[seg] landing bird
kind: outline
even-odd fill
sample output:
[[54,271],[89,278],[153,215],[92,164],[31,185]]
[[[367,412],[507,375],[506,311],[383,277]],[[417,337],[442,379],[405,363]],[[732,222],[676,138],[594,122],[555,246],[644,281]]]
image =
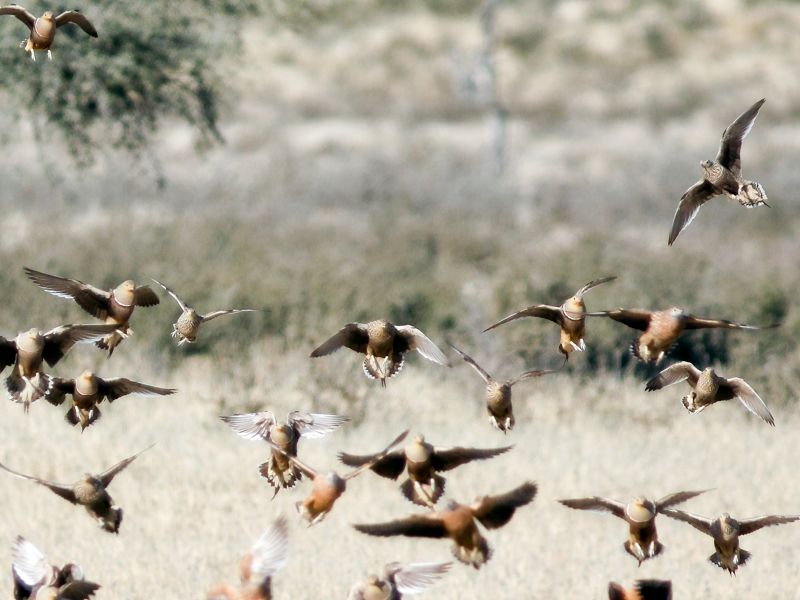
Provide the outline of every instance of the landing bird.
[[671,365],[649,380],[645,387],[646,391],[654,391],[686,380],[693,390],[682,398],[682,403],[690,413],[700,412],[713,403],[737,398],[747,410],[771,425],[775,425],[773,416],[763,401],[750,385],[740,378],[732,378],[728,379],[717,374],[712,367],[708,367],[701,371],[695,367],[692,363],[684,361]]
[[92,342],[115,330],[114,327],[105,325],[64,325],[43,333],[34,328],[20,334],[12,341],[0,336],[0,373],[7,366],[13,365],[11,373],[5,382],[9,397],[12,401],[23,403],[26,414],[32,402],[45,395],[52,383],[51,377],[43,372],[43,361],[53,367],[77,342]]
[[656,580],[638,580],[632,589],[626,589],[613,582],[609,584],[608,595],[609,600],[672,600],[672,586],[670,581]]
[[59,484],[17,472],[0,463],[0,468],[19,478],[30,480],[48,488],[54,493],[72,503],[84,506],[86,510],[98,523],[103,530],[113,533],[118,533],[123,514],[122,508],[114,505],[112,499],[106,489],[111,483],[115,476],[127,467],[138,455],[153,447],[151,446],[121,461],[104,472],[96,475],[87,474],[79,481],[70,485]]
[[206,596],[207,600],[272,600],[271,577],[285,565],[288,553],[288,525],[285,518],[281,517],[258,539],[251,549],[240,561],[240,585],[236,587],[225,584],[218,585],[211,589]]
[[12,556],[12,572],[14,583],[14,600],[87,600],[102,586],[84,580],[83,568],[75,564],[69,563],[60,568],[50,564],[42,552],[33,543],[18,535],[11,548]]
[[415,563],[404,565],[398,562],[392,562],[385,565],[382,576],[372,575],[365,582],[361,582],[352,587],[348,596],[348,600],[401,600],[406,595],[415,595],[423,592],[446,574],[453,563]]
[[129,321],[136,306],[150,307],[159,304],[160,300],[150,286],[136,286],[132,280],[126,280],[113,289],[105,291],[75,279],[71,279],[45,274],[24,266],[25,274],[37,285],[45,291],[55,296],[74,300],[80,307],[93,316],[115,326],[114,332],[97,342],[97,346],[108,351],[109,358],[121,340],[133,334],[133,330],[129,327]]
[[45,11],[42,16],[37,18],[23,7],[13,4],[0,7],[0,15],[12,15],[24,23],[30,31],[29,37],[20,44],[35,62],[34,50],[47,50],[47,57],[52,60],[51,47],[54,40],[57,28],[69,23],[77,25],[86,33],[92,37],[97,38],[99,34],[89,20],[78,11],[65,11],[55,17],[52,11]]
[[668,245],[672,245],[681,231],[691,223],[704,203],[718,195],[726,195],[728,198],[738,200],[741,205],[748,208],[760,206],[769,206],[766,202],[767,196],[761,184],[741,178],[741,150],[742,142],[752,128],[758,113],[766,99],[761,99],[743,113],[723,132],[718,153],[714,161],[706,160],[700,162],[703,172],[703,177],[683,194],[675,214],[671,231],[669,236]]
[[688,523],[701,532],[712,537],[714,541],[715,552],[709,557],[709,561],[733,575],[739,567],[747,562],[751,554],[739,546],[739,537],[756,531],[764,527],[789,523],[797,521],[800,516],[764,516],[738,521],[727,513],[723,513],[719,518],[714,520],[694,514],[673,509],[663,511],[666,516]]
[[350,323],[311,352],[311,357],[319,357],[329,355],[344,346],[358,353],[366,354],[363,364],[363,369],[368,378],[381,380],[381,386],[386,387],[386,380],[399,372],[403,368],[406,351],[416,350],[427,359],[444,366],[450,366],[448,359],[434,343],[418,329],[410,325],[396,326],[386,320],[380,319],[365,324],[359,323]]
[[446,510],[422,514],[417,514],[390,522],[375,524],[357,524],[352,526],[357,530],[370,535],[383,537],[399,535],[414,537],[449,538],[453,540],[452,553],[457,560],[478,569],[489,560],[491,553],[488,543],[478,529],[476,521],[490,529],[500,528],[509,522],[517,509],[530,503],[536,495],[537,487],[534,482],[527,482],[506,493],[494,496],[483,496],[470,505],[463,505],[451,500]]
[[780,322],[763,327],[736,323],[730,321],[695,316],[678,307],[673,307],[665,310],[656,311],[637,309],[620,309],[590,313],[586,316],[606,316],[627,326],[645,332],[631,344],[631,352],[643,362],[659,363],[685,330],[712,328],[757,330],[777,328]]
[[512,314],[485,329],[484,333],[501,325],[523,317],[536,317],[549,320],[560,326],[560,342],[558,349],[567,360],[571,352],[575,351],[584,352],[586,347],[585,340],[585,318],[586,308],[583,297],[588,291],[599,285],[615,280],[617,276],[611,276],[593,280],[581,287],[574,295],[563,302],[561,306],[553,306],[544,304],[534,305]]
[[279,452],[283,453],[305,476],[312,480],[312,488],[310,494],[305,500],[296,503],[296,509],[303,519],[307,522],[309,527],[321,521],[332,509],[336,501],[346,491],[346,482],[355,477],[383,457],[407,436],[408,429],[397,437],[383,450],[375,455],[374,461],[366,463],[344,476],[339,476],[336,472],[321,473],[308,466],[295,457],[290,455],[272,441],[267,439],[267,443]]
[[67,395],[72,396],[72,403],[65,416],[66,421],[73,425],[80,424],[82,431],[99,419],[102,415],[97,405],[107,398],[110,404],[115,400],[128,394],[155,395],[169,395],[175,393],[175,389],[158,387],[138,382],[125,378],[118,378],[102,379],[89,370],[84,370],[78,378],[74,379],[51,378],[51,384],[45,395],[45,399],[52,404],[57,406],[63,403]]
[[205,323],[220,316],[231,314],[247,312],[256,312],[258,309],[230,309],[213,311],[203,315],[199,314],[195,309],[183,301],[174,291],[158,280],[153,279],[151,280],[163,288],[177,303],[181,307],[182,313],[173,325],[172,337],[178,340],[178,346],[188,343],[195,343],[197,338],[201,324]]
[[665,509],[690,499],[706,491],[687,491],[671,494],[655,502],[640,496],[626,504],[610,499],[599,497],[559,500],[561,504],[574,509],[584,510],[603,511],[609,512],[615,516],[626,521],[629,525],[629,540],[624,543],[624,550],[636,559],[641,567],[641,563],[660,554],[664,547],[659,541],[655,521],[656,516]]
[[273,498],[277,495],[281,488],[291,488],[302,479],[302,471],[287,457],[296,457],[300,437],[319,438],[334,431],[351,419],[347,417],[329,414],[307,413],[293,411],[288,414],[285,423],[278,423],[273,413],[268,411],[253,413],[237,414],[219,417],[225,422],[239,435],[247,440],[272,442],[281,450],[271,450],[270,459],[259,466],[259,472],[274,489]]
[[489,417],[489,422],[496,428],[505,433],[513,429],[515,422],[512,401],[512,386],[521,381],[555,372],[551,370],[533,370],[525,372],[513,379],[505,381],[497,381],[473,359],[465,353],[451,344],[450,346],[478,373],[486,384],[486,406]]
[[340,452],[338,456],[343,464],[353,467],[357,467],[369,462],[373,465],[369,468],[380,476],[396,480],[405,469],[408,473],[408,477],[401,485],[401,490],[404,496],[413,503],[432,509],[444,492],[446,480],[437,472],[450,470],[474,460],[483,460],[492,458],[510,450],[513,446],[490,449],[484,449],[457,447],[449,448],[438,448],[425,441],[423,436],[419,435],[402,450],[393,451],[375,461],[376,455],[366,455],[360,456]]

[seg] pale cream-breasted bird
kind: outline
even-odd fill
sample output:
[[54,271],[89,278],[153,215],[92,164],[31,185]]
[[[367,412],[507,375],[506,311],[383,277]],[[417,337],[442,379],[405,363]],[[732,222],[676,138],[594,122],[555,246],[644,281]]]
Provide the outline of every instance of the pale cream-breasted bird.
[[115,400],[128,394],[155,395],[170,395],[178,390],[170,388],[162,388],[138,382],[125,378],[116,378],[102,379],[89,370],[85,370],[76,379],[67,379],[51,377],[51,384],[45,395],[45,399],[52,404],[57,406],[63,403],[67,395],[72,396],[72,403],[65,416],[66,421],[73,425],[80,424],[82,431],[99,419],[102,415],[97,405],[106,399],[111,403]]
[[42,16],[37,18],[23,7],[13,4],[0,7],[0,15],[11,15],[23,22],[30,29],[30,36],[19,45],[24,47],[25,51],[30,53],[31,57],[35,62],[35,50],[47,50],[48,59],[52,59],[51,47],[54,40],[57,28],[69,23],[77,25],[86,33],[92,37],[98,38],[98,33],[90,21],[80,12],[71,10],[63,12],[56,16],[53,11],[45,11]]
[[348,596],[348,600],[402,600],[403,596],[419,594],[423,592],[446,574],[453,563],[413,563],[404,565],[398,562],[392,562],[385,565],[382,576],[370,575],[366,581],[355,584],[351,589]]
[[93,316],[115,326],[115,331],[96,343],[97,347],[108,350],[109,357],[121,340],[133,334],[129,321],[136,306],[148,307],[157,305],[160,301],[158,296],[148,285],[136,286],[132,280],[126,280],[113,289],[105,291],[75,279],[71,279],[47,274],[24,267],[25,274],[37,285],[45,291],[57,297],[74,300],[80,307]]
[[263,411],[255,413],[236,414],[219,418],[225,422],[240,436],[249,440],[271,442],[279,447],[282,451],[271,450],[270,459],[259,466],[260,473],[274,489],[273,499],[281,489],[292,488],[302,477],[302,471],[289,460],[288,456],[297,456],[298,443],[301,437],[318,438],[332,432],[351,419],[350,418],[331,414],[309,413],[293,411],[288,414],[285,423],[279,423],[271,411]]
[[177,303],[182,310],[181,314],[173,325],[172,337],[178,340],[178,346],[188,343],[192,343],[196,342],[200,327],[204,323],[216,318],[224,315],[248,312],[257,312],[257,309],[229,309],[213,311],[203,315],[197,312],[193,307],[186,303],[171,289],[156,279],[151,280],[163,288]]
[[14,583],[14,600],[85,600],[93,595],[100,585],[85,580],[83,569],[74,563],[68,563],[59,568],[51,564],[35,545],[21,536],[17,536],[11,548],[12,556],[12,572]]

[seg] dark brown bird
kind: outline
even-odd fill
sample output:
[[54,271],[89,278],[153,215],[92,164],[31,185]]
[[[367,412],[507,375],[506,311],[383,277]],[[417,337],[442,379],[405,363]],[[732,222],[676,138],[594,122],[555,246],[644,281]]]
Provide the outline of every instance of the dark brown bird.
[[756,531],[764,527],[790,523],[799,520],[800,516],[764,516],[738,521],[726,513],[714,520],[694,514],[674,509],[663,510],[666,516],[688,523],[701,532],[712,537],[714,541],[715,552],[708,558],[710,562],[734,575],[739,566],[746,564],[751,554],[739,546],[739,537]]
[[246,312],[256,312],[257,309],[229,309],[213,311],[203,315],[199,313],[191,306],[186,303],[172,290],[164,284],[157,280],[153,279],[151,280],[163,288],[177,303],[181,307],[182,313],[173,325],[172,337],[178,340],[178,346],[188,343],[195,343],[201,325],[220,316]]
[[239,567],[240,573],[240,585],[237,587],[225,584],[217,585],[207,593],[207,600],[272,600],[271,583],[272,576],[285,565],[288,553],[288,525],[285,518],[281,517],[259,538],[248,553],[241,559]]
[[93,316],[115,326],[115,331],[96,343],[99,348],[108,350],[109,357],[122,340],[133,334],[129,321],[136,306],[150,307],[159,304],[160,300],[155,292],[148,286],[136,286],[132,280],[126,280],[113,289],[105,291],[75,279],[70,279],[47,274],[24,267],[25,274],[38,286],[52,295],[62,298],[73,299],[80,307]]
[[505,433],[513,429],[515,422],[512,401],[512,386],[521,381],[555,372],[551,370],[533,370],[525,372],[513,379],[504,381],[497,381],[474,360],[468,355],[451,344],[450,346],[477,372],[486,384],[486,406],[489,417],[489,422],[496,428]]
[[668,242],[671,246],[681,231],[690,224],[703,204],[717,195],[726,195],[728,198],[738,200],[741,205],[748,208],[764,205],[769,206],[766,202],[767,196],[763,188],[759,183],[743,179],[741,175],[741,144],[752,128],[758,113],[766,99],[761,99],[743,113],[723,132],[718,153],[714,161],[706,160],[700,162],[703,172],[703,177],[683,194],[675,214]]
[[474,460],[485,460],[499,455],[511,449],[513,446],[489,449],[466,448],[462,447],[438,448],[425,441],[424,436],[418,435],[402,450],[390,452],[375,462],[376,455],[366,455],[360,456],[340,452],[338,456],[342,463],[355,468],[366,463],[372,463],[370,469],[380,476],[396,480],[405,469],[409,475],[400,486],[404,496],[413,503],[432,509],[444,492],[446,480],[437,472],[450,470]]
[[11,548],[12,554],[12,571],[14,583],[14,600],[85,600],[91,597],[100,586],[95,583],[85,581],[83,569],[75,564],[69,563],[60,568],[50,564],[42,552],[33,543],[18,535]]
[[344,346],[358,353],[366,354],[363,364],[364,373],[371,379],[379,379],[384,388],[387,379],[398,373],[403,368],[406,352],[416,350],[427,359],[444,366],[450,366],[448,359],[434,343],[418,329],[410,325],[396,326],[386,320],[380,319],[365,324],[359,323],[350,323],[314,350],[310,356],[317,357],[329,355]]
[[671,365],[649,380],[645,387],[646,391],[654,391],[686,380],[692,389],[691,393],[684,396],[682,402],[686,409],[692,413],[700,412],[713,403],[738,398],[743,406],[749,411],[774,427],[774,419],[771,413],[759,395],[741,378],[727,378],[717,375],[713,368],[708,367],[701,371],[695,367],[692,363],[684,361]]
[[103,530],[113,533],[118,533],[123,514],[122,509],[114,504],[107,490],[115,476],[127,467],[138,455],[152,447],[151,446],[121,461],[102,473],[97,475],[87,474],[79,481],[70,485],[59,484],[17,472],[0,463],[0,467],[16,477],[33,481],[49,489],[57,495],[74,504],[82,505],[91,516],[97,520]]
[[175,393],[175,389],[152,386],[125,378],[118,378],[102,379],[89,370],[84,370],[78,378],[74,379],[51,378],[51,384],[45,395],[45,399],[52,404],[57,406],[63,403],[67,395],[72,396],[72,403],[65,416],[66,421],[73,425],[80,424],[82,431],[99,419],[102,415],[97,405],[107,398],[110,403],[128,394],[155,395],[169,395]]
[[296,457],[298,444],[301,437],[318,438],[332,432],[351,419],[350,418],[331,414],[307,413],[296,411],[289,412],[285,423],[278,423],[273,413],[269,411],[240,414],[219,417],[225,422],[240,436],[249,440],[271,442],[279,447],[281,451],[271,450],[270,459],[259,466],[259,472],[274,489],[273,499],[282,488],[291,488],[302,479],[302,472],[287,456]]
[[452,551],[456,559],[477,569],[490,559],[491,553],[488,543],[478,529],[476,521],[481,523],[486,528],[495,529],[503,526],[509,522],[518,508],[530,503],[536,495],[537,487],[534,482],[527,482],[504,494],[480,497],[470,505],[464,505],[451,501],[446,510],[422,514],[416,514],[399,520],[376,524],[355,524],[354,528],[369,535],[385,537],[399,535],[414,537],[443,538],[449,537],[454,543]]
[[77,25],[86,33],[92,37],[98,38],[98,34],[95,28],[87,18],[78,11],[64,11],[57,16],[51,11],[45,11],[41,17],[37,18],[23,7],[14,4],[0,7],[0,15],[12,15],[24,23],[30,31],[30,36],[20,44],[35,62],[35,50],[47,50],[47,57],[52,60],[51,47],[54,40],[57,28],[69,23]]
[[50,377],[43,370],[43,361],[53,367],[77,342],[92,342],[115,330],[110,325],[64,325],[43,333],[34,328],[20,334],[12,341],[0,336],[0,373],[7,366],[14,365],[11,373],[5,382],[9,397],[12,401],[23,403],[26,414],[32,402],[45,395],[52,382]]
[[348,600],[402,600],[403,596],[417,594],[423,592],[449,571],[453,563],[415,563],[404,565],[398,562],[392,562],[385,565],[382,577],[373,574],[364,582],[360,582],[352,587],[348,596]]
[[558,500],[562,504],[573,509],[603,511],[609,512],[615,516],[626,521],[629,525],[629,540],[624,543],[624,550],[636,559],[640,565],[645,561],[658,555],[662,552],[664,547],[659,541],[655,521],[657,515],[665,509],[690,499],[706,491],[688,491],[671,494],[655,502],[640,496],[626,504],[610,499],[599,497],[576,499]]
[[323,520],[330,511],[338,498],[346,491],[346,482],[355,477],[381,459],[407,436],[408,429],[397,437],[383,450],[375,455],[374,461],[367,462],[344,476],[340,476],[335,472],[322,473],[311,468],[297,458],[290,455],[279,446],[270,440],[266,440],[269,445],[279,452],[283,453],[302,473],[312,481],[312,488],[310,494],[305,500],[296,503],[296,509],[303,519],[311,526]]
[[586,349],[585,339],[585,318],[586,308],[583,297],[588,291],[599,285],[615,280],[617,276],[612,276],[596,279],[584,285],[574,295],[563,302],[561,306],[555,306],[543,304],[530,306],[506,317],[484,330],[486,332],[501,325],[523,317],[536,317],[549,320],[560,326],[560,342],[558,349],[567,360],[571,352],[576,351],[582,352]]
[[736,323],[726,320],[697,317],[678,307],[673,307],[669,309],[657,311],[638,309],[620,309],[590,313],[586,316],[606,316],[627,326],[645,332],[631,344],[631,351],[636,357],[645,362],[658,363],[672,347],[682,333],[686,330],[709,328],[760,330],[778,327],[780,322],[763,327]]
[[609,600],[672,600],[672,586],[670,581],[656,580],[640,580],[635,583],[634,588],[626,589],[620,585],[613,582],[609,584],[608,594]]

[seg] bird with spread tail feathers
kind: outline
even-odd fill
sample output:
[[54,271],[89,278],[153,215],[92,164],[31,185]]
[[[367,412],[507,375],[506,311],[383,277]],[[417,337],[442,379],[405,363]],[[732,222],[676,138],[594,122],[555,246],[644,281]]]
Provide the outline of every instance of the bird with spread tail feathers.
[[301,437],[312,438],[319,438],[334,431],[350,420],[350,418],[331,414],[311,413],[293,411],[288,414],[285,423],[279,423],[271,411],[239,414],[219,417],[225,422],[240,436],[249,440],[270,442],[278,446],[280,450],[271,449],[270,459],[259,466],[259,472],[274,489],[273,498],[277,495],[281,488],[291,488],[302,479],[302,472],[288,457],[297,457],[298,443]]
[[406,595],[415,595],[423,592],[446,574],[453,563],[415,563],[404,565],[398,562],[392,562],[385,565],[382,576],[372,575],[365,581],[354,585],[349,592],[348,600],[401,600]]
[[59,568],[49,563],[44,554],[32,543],[19,535],[11,546],[12,557],[12,572],[14,583],[14,600],[87,600],[102,586],[85,580],[83,570],[79,565],[68,563]]
[[718,195],[724,195],[731,199],[738,200],[741,205],[748,208],[763,206],[769,207],[764,189],[759,183],[743,179],[741,175],[741,150],[742,142],[752,128],[759,111],[766,99],[761,99],[743,113],[730,125],[723,132],[718,153],[714,161],[706,160],[700,162],[703,172],[703,177],[683,194],[675,213],[672,227],[667,245],[672,245],[678,236],[693,220],[704,203]]
[[272,600],[271,581],[272,576],[284,566],[287,560],[288,550],[288,525],[285,518],[280,517],[272,526],[263,533],[250,550],[241,560],[239,565],[240,575],[240,585],[236,587],[226,584],[220,584],[211,589],[206,596],[207,600]]
[[486,406],[489,417],[489,422],[496,428],[504,433],[512,430],[515,424],[512,401],[512,386],[521,381],[556,372],[552,370],[533,370],[525,372],[513,379],[504,381],[496,380],[468,355],[451,344],[450,346],[477,372],[486,384]]
[[86,474],[80,481],[67,485],[52,482],[15,471],[0,463],[0,468],[19,478],[30,480],[47,488],[70,503],[84,506],[86,510],[98,523],[103,530],[112,533],[118,533],[123,514],[122,509],[114,504],[112,499],[107,490],[113,479],[142,453],[150,449],[152,445],[121,461],[100,474]]
[[472,461],[492,458],[510,450],[513,446],[489,449],[467,448],[462,447],[440,448],[426,442],[424,436],[418,435],[404,449],[391,452],[375,461],[376,455],[366,455],[360,456],[340,452],[338,456],[343,464],[353,467],[357,467],[369,462],[373,465],[369,468],[380,476],[396,480],[405,469],[408,473],[408,477],[401,485],[401,490],[404,496],[413,503],[432,509],[444,492],[446,479],[437,473],[447,471]]
[[566,300],[559,306],[542,304],[530,306],[506,317],[483,330],[484,333],[504,324],[523,317],[536,317],[549,320],[560,326],[560,341],[558,349],[564,356],[566,361],[573,351],[583,352],[586,348],[585,339],[585,318],[586,308],[583,297],[587,292],[597,286],[615,280],[617,276],[610,276],[596,279],[584,285],[571,297]]
[[532,482],[527,482],[510,491],[500,495],[480,497],[470,505],[463,505],[453,501],[449,502],[446,510],[422,514],[418,514],[388,522],[375,524],[353,524],[354,529],[369,535],[385,537],[399,535],[414,537],[441,538],[450,538],[453,542],[452,553],[457,560],[478,569],[491,558],[491,549],[477,526],[476,521],[489,529],[496,529],[508,524],[517,509],[530,503],[537,493],[537,485]]
[[665,547],[659,542],[655,521],[657,515],[665,509],[688,500],[705,492],[706,490],[700,491],[686,491],[670,494],[655,502],[641,496],[626,504],[610,499],[596,496],[588,498],[558,500],[562,504],[573,509],[609,512],[615,516],[626,521],[629,525],[629,538],[624,544],[625,551],[636,559],[640,567],[644,561],[659,555]]
[[658,580],[640,580],[635,583],[633,588],[627,589],[613,582],[609,584],[608,593],[609,600],[672,600],[672,586],[670,581]]
[[69,23],[75,24],[91,37],[97,38],[98,34],[91,22],[80,12],[72,10],[62,12],[56,16],[53,11],[45,11],[42,16],[37,18],[24,8],[15,4],[0,7],[0,15],[12,15],[24,23],[30,31],[29,37],[22,41],[20,45],[25,51],[30,53],[32,59],[36,61],[34,50],[47,50],[47,57],[52,60],[51,48],[58,28]]
[[712,537],[714,541],[715,552],[709,557],[709,561],[733,575],[739,567],[745,564],[751,555],[739,546],[739,537],[756,531],[764,527],[790,523],[797,521],[800,516],[764,516],[738,521],[725,512],[718,518],[713,520],[705,517],[675,509],[668,509],[663,511],[665,515],[671,518],[688,523],[701,532]]
[[163,288],[177,303],[182,310],[181,314],[173,325],[172,337],[178,340],[178,346],[188,343],[195,343],[201,325],[211,320],[224,315],[248,312],[257,312],[257,309],[228,309],[212,311],[203,315],[199,313],[191,306],[185,302],[171,289],[156,279],[151,280]]
[[671,365],[649,380],[645,387],[646,391],[652,391],[661,389],[686,380],[693,390],[682,398],[683,405],[691,413],[701,412],[707,407],[714,403],[737,398],[746,409],[763,420],[770,425],[775,425],[773,416],[762,399],[747,382],[740,378],[727,378],[717,375],[713,368],[708,367],[700,371],[692,363],[684,361]]
[[98,342],[97,346],[108,351],[109,358],[121,340],[133,334],[129,321],[136,306],[149,307],[159,304],[159,297],[148,285],[136,286],[132,280],[126,280],[113,289],[105,291],[80,281],[47,274],[24,267],[25,273],[37,286],[54,296],[73,300],[89,314],[114,326],[114,331]]
[[406,352],[415,350],[429,360],[443,366],[450,366],[448,359],[436,345],[420,330],[410,325],[395,325],[384,319],[363,323],[350,323],[311,352],[311,357],[319,357],[329,355],[344,346],[358,353],[366,354],[363,364],[364,373],[371,379],[380,379],[382,387],[386,387],[386,380],[397,374],[403,368]]

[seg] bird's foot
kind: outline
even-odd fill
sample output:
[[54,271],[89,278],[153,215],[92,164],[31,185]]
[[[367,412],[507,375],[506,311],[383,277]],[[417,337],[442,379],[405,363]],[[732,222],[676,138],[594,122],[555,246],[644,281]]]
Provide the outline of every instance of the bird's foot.
[[47,52],[48,59],[52,61],[52,54],[50,49],[48,49]]

